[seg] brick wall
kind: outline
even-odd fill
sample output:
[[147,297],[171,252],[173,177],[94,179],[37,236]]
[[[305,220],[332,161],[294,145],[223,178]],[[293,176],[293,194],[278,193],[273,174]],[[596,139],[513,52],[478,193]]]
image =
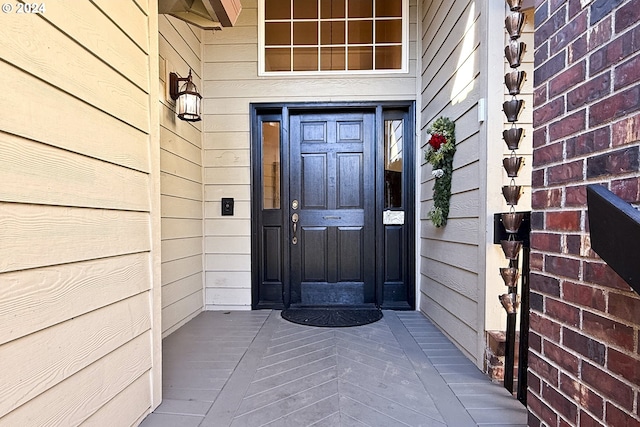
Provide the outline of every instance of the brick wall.
[[536,0],[535,24],[534,123],[533,194],[531,273],[531,312],[529,392],[530,426],[640,426],[639,406],[640,372],[640,297],[590,249],[585,186],[592,183],[602,184],[624,199],[635,204],[640,202],[639,154],[640,144],[640,0]]

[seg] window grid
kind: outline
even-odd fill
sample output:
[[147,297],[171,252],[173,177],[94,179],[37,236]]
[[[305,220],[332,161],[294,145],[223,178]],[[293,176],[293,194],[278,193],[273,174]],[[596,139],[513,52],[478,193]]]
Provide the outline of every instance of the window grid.
[[[345,1],[344,17],[338,18],[322,18],[322,7],[321,0],[317,1],[317,18],[294,18],[294,0],[289,0],[289,19],[264,19],[265,24],[274,23],[287,23],[289,27],[289,44],[276,44],[268,45],[264,42],[263,53],[270,49],[289,49],[289,71],[272,71],[266,70],[266,58],[263,59],[263,68],[266,73],[296,73],[294,61],[294,49],[315,49],[317,58],[315,70],[306,70],[319,72],[334,71],[342,72],[367,71],[397,71],[403,68],[405,51],[402,46],[406,43],[406,32],[402,30],[400,43],[390,42],[376,42],[376,28],[378,23],[384,21],[400,21],[403,28],[406,17],[403,4],[401,15],[389,17],[385,16],[381,17],[376,16],[376,4],[374,0],[372,6],[373,12],[371,17],[349,17],[348,11],[349,5],[349,0]],[[401,53],[400,68],[376,68],[376,55],[378,48],[384,47],[400,47]],[[344,48],[344,68],[336,70],[322,70],[322,48]],[[372,28],[371,43],[349,43],[349,22],[372,22]],[[317,44],[295,44],[294,35],[294,23],[306,23],[317,23],[316,30]],[[344,23],[344,43],[336,43],[322,44],[322,22]],[[357,48],[372,48],[372,67],[365,69],[360,68],[350,69],[349,64],[349,50]]]

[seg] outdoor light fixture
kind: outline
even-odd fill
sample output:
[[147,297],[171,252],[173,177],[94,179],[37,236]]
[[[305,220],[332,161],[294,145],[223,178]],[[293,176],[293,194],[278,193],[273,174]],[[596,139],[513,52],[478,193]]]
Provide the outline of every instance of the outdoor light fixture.
[[[202,96],[199,94],[195,85],[192,81],[192,75],[190,69],[188,77],[184,78],[179,77],[176,73],[171,72],[169,75],[170,95],[172,99],[176,101],[176,111],[177,115],[181,120],[194,122],[201,120],[201,102]],[[186,82],[180,89],[179,86],[181,82]]]

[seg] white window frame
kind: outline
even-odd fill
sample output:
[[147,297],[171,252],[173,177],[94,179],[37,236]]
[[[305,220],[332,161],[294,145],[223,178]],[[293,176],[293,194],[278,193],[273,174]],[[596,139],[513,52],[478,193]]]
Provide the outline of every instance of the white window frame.
[[409,33],[409,0],[402,0],[402,22],[401,69],[363,70],[344,70],[290,71],[265,71],[265,39],[264,41],[265,22],[264,16],[265,10],[265,0],[258,0],[258,75],[263,77],[302,76],[329,76],[333,77],[337,76],[354,75],[373,75],[378,76],[382,74],[407,74],[409,71],[409,46],[410,42]]

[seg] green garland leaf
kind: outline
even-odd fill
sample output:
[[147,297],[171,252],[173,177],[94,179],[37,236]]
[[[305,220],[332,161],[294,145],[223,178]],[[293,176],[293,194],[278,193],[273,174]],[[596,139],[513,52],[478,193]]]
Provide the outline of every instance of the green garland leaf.
[[432,165],[434,171],[441,170],[442,172],[439,177],[436,177],[433,189],[434,196],[434,205],[427,215],[427,218],[431,220],[436,227],[441,227],[446,225],[449,213],[451,193],[451,184],[453,169],[453,158],[456,150],[455,127],[455,123],[448,118],[444,117],[440,117],[427,130],[429,134],[433,135],[438,134],[444,136],[446,143],[442,144],[437,151],[430,144],[425,153],[425,160]]

